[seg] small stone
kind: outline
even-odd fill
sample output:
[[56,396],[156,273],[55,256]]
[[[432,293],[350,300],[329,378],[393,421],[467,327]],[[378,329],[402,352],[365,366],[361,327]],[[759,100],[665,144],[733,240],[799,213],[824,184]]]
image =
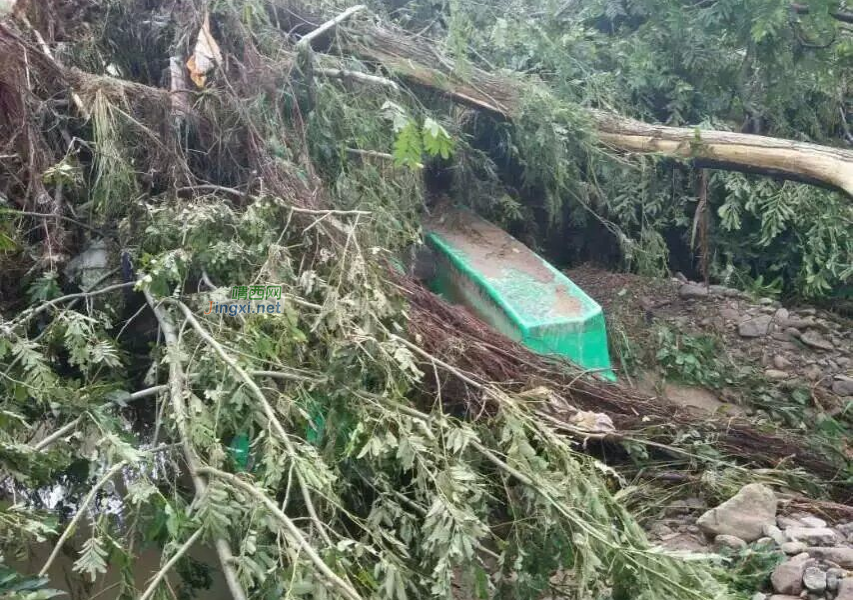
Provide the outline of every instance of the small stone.
[[788,368],[792,366],[793,363],[783,355],[775,355],[773,358],[773,364],[776,369],[783,371]]
[[776,518],[776,522],[779,527],[783,529],[794,526],[803,526],[803,523],[798,519],[794,517],[790,516],[781,515]]
[[660,522],[654,522],[649,529],[649,534],[655,537],[660,538],[673,533],[673,530],[669,526],[664,523]]
[[822,369],[816,364],[809,364],[803,372],[806,378],[812,381],[817,381],[822,377],[823,373]]
[[709,296],[709,290],[703,285],[690,283],[686,283],[681,285],[678,291],[679,296],[686,299],[695,298],[703,298]]
[[785,321],[789,318],[789,311],[785,308],[780,308],[775,311],[774,316],[774,322],[781,323]]
[[724,534],[720,534],[715,537],[714,542],[714,547],[718,550],[722,549],[741,550],[747,548],[747,543],[742,539],[736,536]]
[[827,523],[822,519],[812,516],[804,516],[799,519],[803,525],[808,527],[819,528],[823,528],[827,527]]
[[737,536],[748,542],[754,541],[763,535],[762,527],[766,524],[771,523],[775,520],[776,504],[776,498],[773,490],[762,484],[749,484],[742,487],[736,495],[717,507],[711,509],[702,514],[697,521],[697,525],[707,534],[725,534]]
[[751,598],[751,600],[765,600],[767,599],[767,595],[763,593],[759,592],[756,592]]
[[769,596],[768,600],[800,600],[800,596],[796,595],[778,594],[774,594]]
[[722,318],[726,320],[731,321],[739,320],[740,316],[740,313],[737,309],[726,307],[720,309],[719,313]]
[[809,547],[805,550],[812,557],[829,561],[837,564],[841,567],[848,569],[853,569],[853,548],[839,546],[834,547]]
[[808,558],[808,554],[800,554],[781,564],[776,567],[771,576],[771,581],[774,590],[782,594],[798,595],[803,589],[803,583],[802,578],[807,565],[805,563]]
[[796,555],[806,551],[807,547],[803,542],[796,541],[794,542],[786,542],[780,545],[780,549],[787,555]]
[[814,329],[808,329],[801,335],[800,340],[806,345],[813,348],[823,350],[833,350],[834,346],[830,341],[826,340],[820,332]]
[[784,371],[776,369],[768,369],[763,373],[767,379],[778,381],[788,379],[790,376],[790,374]]
[[801,541],[813,546],[832,546],[837,540],[837,535],[833,530],[828,528],[800,527],[789,527],[785,529],[785,534],[789,541]]
[[765,297],[763,297],[758,300],[758,304],[765,306],[773,305],[775,301],[771,298]]
[[835,376],[832,386],[832,392],[840,396],[846,396],[853,395],[853,378],[839,374]]
[[764,336],[768,333],[770,325],[772,321],[772,317],[768,315],[761,315],[751,318],[746,318],[739,323],[738,330],[741,337],[751,338]]
[[785,335],[793,339],[798,339],[802,336],[798,329],[790,327],[786,327],[784,330]]
[[809,567],[805,569],[803,576],[803,583],[806,588],[812,592],[821,593],[827,588],[827,574],[818,567]]
[[831,592],[835,592],[837,590],[839,582],[839,578],[837,575],[827,572],[826,577],[826,587],[827,591]]
[[[770,537],[776,544],[781,546],[782,544],[787,542],[787,538],[784,534],[779,527],[772,523],[768,523],[762,526],[762,533],[766,536]],[[798,554],[798,552],[794,554]]]
[[761,546],[770,546],[777,545],[773,539],[773,538],[766,536],[762,537],[755,541],[755,544]]

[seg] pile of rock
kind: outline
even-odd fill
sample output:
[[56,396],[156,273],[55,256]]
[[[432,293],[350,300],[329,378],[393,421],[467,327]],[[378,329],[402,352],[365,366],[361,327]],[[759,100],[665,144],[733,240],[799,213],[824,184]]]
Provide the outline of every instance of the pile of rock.
[[[714,545],[719,549],[725,548],[744,549],[751,542],[776,546],[787,558],[772,572],[771,581],[773,591],[768,600],[794,600],[801,597],[810,600],[853,600],[853,536],[853,522],[832,528],[823,520],[809,514],[797,514],[776,517],[777,501],[773,490],[761,484],[745,485],[733,498],[707,511],[698,519],[697,524],[704,533],[714,537]],[[760,592],[755,595],[754,600],[765,600],[769,595]]]
[[842,405],[853,398],[853,330],[849,321],[832,313],[809,307],[790,309],[767,297],[753,303],[743,292],[722,286],[709,286],[684,280],[678,287],[678,297],[695,307],[700,305],[705,316],[697,323],[702,329],[711,330],[725,338],[726,346],[733,358],[760,361],[767,379],[788,384],[800,383],[818,387],[843,399]]

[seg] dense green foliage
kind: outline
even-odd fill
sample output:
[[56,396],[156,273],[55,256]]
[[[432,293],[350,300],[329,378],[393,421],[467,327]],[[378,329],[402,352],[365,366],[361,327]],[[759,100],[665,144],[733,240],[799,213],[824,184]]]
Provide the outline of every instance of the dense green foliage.
[[[633,269],[665,270],[672,231],[683,237],[693,219],[695,174],[689,166],[655,158],[616,157],[597,147],[584,107],[603,106],[670,123],[735,123],[747,110],[774,132],[834,141],[840,121],[819,121],[839,93],[826,74],[845,65],[840,42],[824,50],[797,50],[798,35],[817,35],[819,21],[792,30],[776,21],[777,2],[746,31],[739,27],[758,4],[726,1],[684,10],[678,3],[550,5],[542,3],[379,5],[338,28],[318,49],[298,45],[299,37],[342,8],[314,2],[304,20],[284,1],[78,1],[62,16],[32,7],[16,34],[0,28],[0,43],[17,51],[0,72],[2,100],[20,110],[20,120],[0,123],[13,145],[0,182],[9,201],[0,228],[3,297],[0,346],[0,462],[4,476],[0,523],[3,566],[47,542],[53,552],[33,578],[2,569],[0,597],[27,600],[50,597],[60,578],[43,579],[67,549],[77,598],[91,597],[112,566],[118,597],[177,598],[203,597],[211,575],[185,553],[195,542],[231,549],[215,568],[230,571],[250,598],[451,599],[462,585],[475,598],[541,598],[545,593],[579,598],[731,598],[737,593],[713,557],[684,558],[652,547],[623,501],[628,485],[617,470],[585,452],[589,432],[550,415],[571,412],[580,371],[563,363],[518,368],[512,381],[493,380],[487,369],[457,367],[477,345],[469,330],[450,331],[437,315],[408,301],[397,263],[421,241],[420,219],[437,187],[528,236],[603,228]],[[851,249],[848,200],[813,188],[718,173],[711,178],[718,270],[771,279],[783,263],[785,284],[805,294],[823,292],[849,277]],[[400,22],[455,58],[460,75],[473,63],[508,72],[526,91],[517,122],[499,122],[414,85],[334,77],[325,67],[378,76],[383,68],[341,52],[334,39],[359,39],[360,25],[372,19]],[[684,434],[661,422],[648,436],[638,420],[630,438],[612,443],[617,455],[655,460],[644,444],[670,442],[691,469],[732,469],[745,479],[749,467],[731,465],[700,425]],[[197,89],[169,88],[169,57],[192,55],[200,30],[217,41],[224,57]],[[236,287],[268,284],[282,289],[280,314],[224,314],[210,310]],[[134,580],[133,565],[141,547],[162,552],[162,569],[179,575],[180,587]],[[95,241],[107,257],[94,281],[85,282],[51,252],[79,255]],[[780,64],[790,65],[809,98],[778,99]],[[743,98],[725,100],[741,49],[749,58]],[[64,35],[53,59],[42,50],[32,28]],[[452,183],[435,187],[429,178],[450,169]],[[497,360],[510,360],[514,349],[490,346]],[[48,198],[56,201],[56,214],[43,213]]]
[[[447,48],[458,60],[490,69],[510,69],[546,83],[563,108],[534,95],[525,99],[524,117],[502,142],[503,156],[521,163],[523,184],[515,195],[523,205],[545,207],[549,222],[566,221],[578,256],[597,259],[613,257],[589,241],[589,224],[605,218],[628,266],[644,272],[659,273],[670,264],[688,271],[699,270],[689,255],[696,255],[692,226],[698,206],[698,176],[689,166],[669,160],[605,158],[583,141],[589,134],[578,109],[566,114],[566,107],[596,106],[639,118],[679,126],[701,126],[842,146],[852,143],[847,123],[853,60],[853,38],[846,25],[828,16],[834,2],[809,2],[809,14],[796,14],[786,0],[724,0],[691,3],[680,0],[593,0],[581,2],[537,2],[512,0],[488,6],[479,3],[449,2],[446,15]],[[853,274],[853,208],[849,199],[833,191],[756,176],[715,170],[709,179],[711,276],[741,287],[760,277],[765,283],[775,280],[787,292],[808,296],[829,294],[843,287]],[[430,14],[420,14],[406,5],[396,17],[440,29]],[[566,229],[556,227],[553,236],[565,237]],[[668,264],[667,248],[678,255]]]

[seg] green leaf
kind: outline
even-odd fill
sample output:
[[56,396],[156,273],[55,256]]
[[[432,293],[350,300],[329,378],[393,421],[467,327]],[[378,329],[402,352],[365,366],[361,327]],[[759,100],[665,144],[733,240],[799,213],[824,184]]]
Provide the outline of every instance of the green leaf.
[[428,117],[425,120],[422,130],[423,143],[425,149],[430,156],[440,156],[444,159],[448,159],[452,155],[454,148],[453,140],[445,129],[436,121]]
[[85,541],[81,549],[79,558],[73,565],[74,571],[88,574],[90,578],[94,581],[98,574],[104,574],[107,570],[107,564],[106,562],[107,552],[103,547],[98,537],[92,537]]
[[397,166],[406,166],[412,168],[419,168],[421,165],[421,160],[423,144],[419,129],[414,121],[410,121],[399,131],[395,141],[393,153],[394,161]]

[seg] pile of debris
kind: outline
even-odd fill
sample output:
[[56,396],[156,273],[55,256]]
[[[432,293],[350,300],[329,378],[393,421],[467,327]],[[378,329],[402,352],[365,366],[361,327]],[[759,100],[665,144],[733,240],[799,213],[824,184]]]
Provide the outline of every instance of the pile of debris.
[[[713,551],[731,557],[751,549],[775,553],[778,563],[767,582],[772,589],[756,592],[752,600],[793,600],[797,598],[836,600],[853,600],[853,520],[840,521],[833,524],[810,513],[799,510],[787,501],[780,501],[770,487],[759,483],[744,485],[738,493],[723,503],[696,516],[705,505],[698,497],[677,502],[667,509],[671,518],[652,523],[649,535],[665,548],[699,553]],[[786,508],[777,515],[779,505]]]

